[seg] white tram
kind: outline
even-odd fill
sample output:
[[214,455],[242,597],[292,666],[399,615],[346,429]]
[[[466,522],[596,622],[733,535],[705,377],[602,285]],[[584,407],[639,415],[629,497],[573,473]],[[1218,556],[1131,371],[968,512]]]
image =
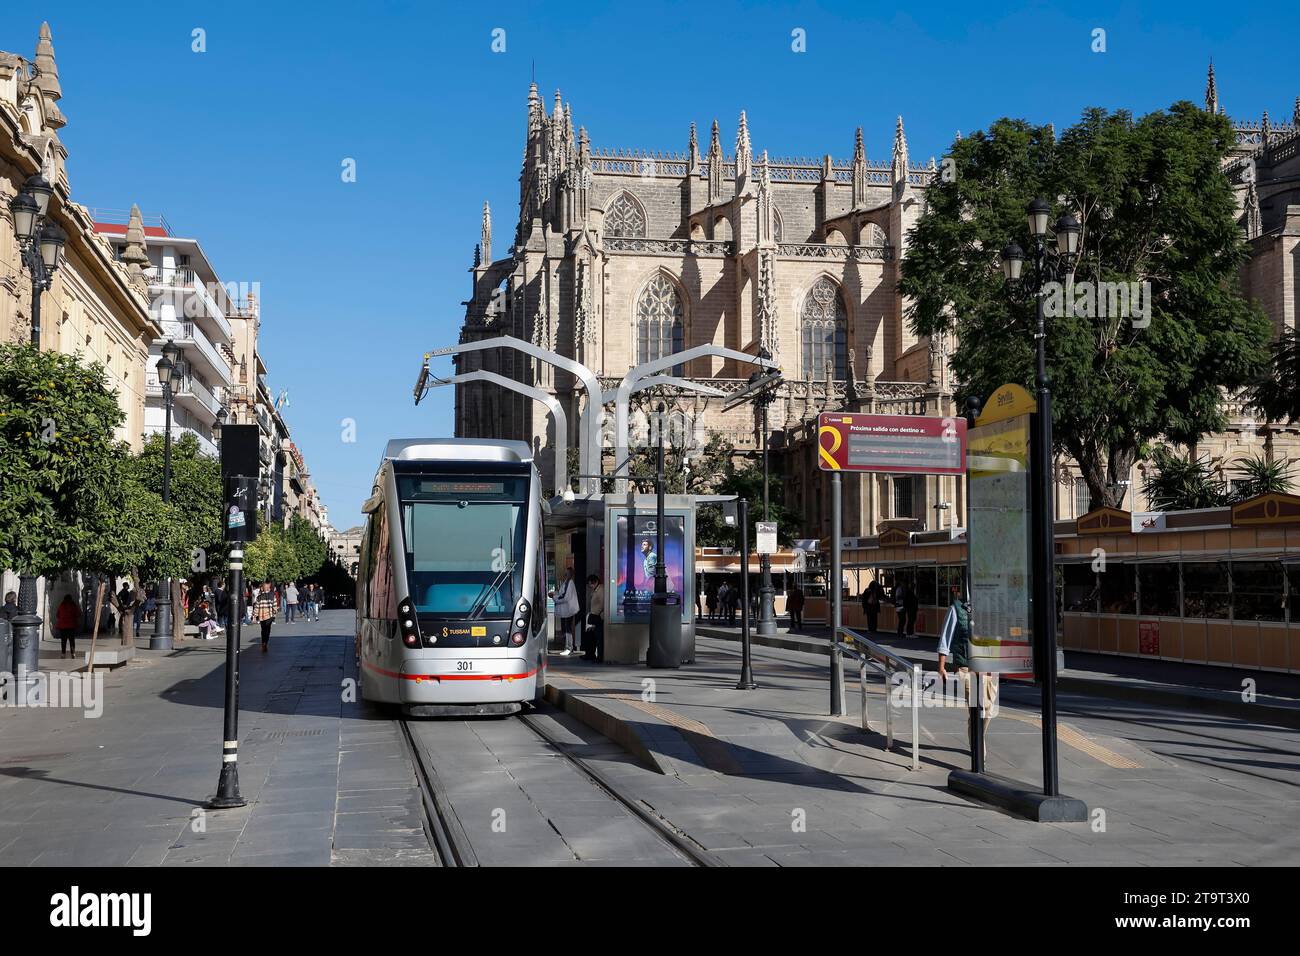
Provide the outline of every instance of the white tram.
[[541,487],[528,445],[522,442],[466,439],[390,440],[375,480],[374,492],[362,508],[368,517],[359,568],[357,592],[357,644],[363,695],[368,700],[401,705],[406,713],[419,716],[514,713],[526,702],[539,702],[544,692],[548,620]]

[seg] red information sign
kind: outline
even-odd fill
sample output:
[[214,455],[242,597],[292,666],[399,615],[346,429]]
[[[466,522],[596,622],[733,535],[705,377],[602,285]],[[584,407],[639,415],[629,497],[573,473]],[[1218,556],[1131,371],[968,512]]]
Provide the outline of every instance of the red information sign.
[[1160,655],[1160,623],[1156,621],[1140,621],[1139,626],[1140,655]]
[[841,470],[859,472],[885,472],[919,474],[962,475],[965,469],[967,423],[964,417],[824,413],[819,416],[819,465],[824,470]]

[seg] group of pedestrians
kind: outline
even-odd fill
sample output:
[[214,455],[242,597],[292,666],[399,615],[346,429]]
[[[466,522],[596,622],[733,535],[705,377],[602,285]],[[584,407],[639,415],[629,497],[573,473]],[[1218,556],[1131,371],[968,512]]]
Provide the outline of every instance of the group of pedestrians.
[[564,646],[560,653],[562,657],[581,653],[582,660],[599,663],[604,661],[604,624],[603,617],[605,598],[604,588],[598,575],[590,574],[587,578],[587,612],[583,614],[576,583],[571,570],[566,568],[560,587],[551,592]]
[[705,602],[709,622],[724,622],[730,625],[734,625],[736,616],[740,609],[742,597],[741,588],[725,581],[719,586],[710,585],[706,591]]
[[319,621],[320,609],[324,602],[323,588],[318,584],[304,583],[301,588],[291,581],[285,586],[283,592],[284,602],[285,623],[294,623],[297,617],[301,616],[306,622]]
[[[900,581],[893,587],[892,602],[896,612],[898,637],[915,636],[919,605],[918,594],[904,582]],[[887,597],[885,590],[878,580],[872,580],[859,596],[867,622],[867,631],[873,633],[877,632],[881,607],[885,604]]]

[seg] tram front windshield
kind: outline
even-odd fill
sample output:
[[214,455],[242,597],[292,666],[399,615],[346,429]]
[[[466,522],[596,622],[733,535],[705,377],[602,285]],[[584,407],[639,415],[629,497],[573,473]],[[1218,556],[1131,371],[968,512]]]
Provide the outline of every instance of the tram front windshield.
[[398,477],[408,584],[418,615],[452,619],[508,617],[522,592],[529,477],[502,476],[478,477],[421,475]]

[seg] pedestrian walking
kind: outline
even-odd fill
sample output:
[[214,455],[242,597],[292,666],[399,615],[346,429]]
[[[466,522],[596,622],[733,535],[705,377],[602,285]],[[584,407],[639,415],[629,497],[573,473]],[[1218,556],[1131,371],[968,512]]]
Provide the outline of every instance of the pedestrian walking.
[[914,633],[915,627],[916,599],[911,590],[906,584],[900,581],[894,588],[893,602],[895,607],[897,620],[897,636],[900,638]]
[[592,573],[588,578],[589,600],[584,632],[583,645],[585,649],[583,659],[599,663],[603,663],[604,641],[603,616],[605,593],[599,577]]
[[791,621],[791,630],[801,630],[803,623],[803,612],[805,604],[805,595],[801,587],[796,583],[791,587],[787,597],[787,606]]
[[580,608],[571,570],[566,567],[563,581],[559,588],[553,593],[556,617],[559,618],[564,645],[561,655],[568,656],[579,651],[580,641],[575,632],[575,624]]
[[155,616],[157,607],[156,586],[150,583],[145,590],[145,596],[143,604],[143,615],[144,623],[153,623]]
[[[941,687],[946,687],[948,679],[948,663],[954,665],[957,672],[956,676],[963,685],[967,702],[980,707],[982,714],[989,714],[984,703],[992,704],[992,674],[972,674],[969,667],[971,631],[970,605],[962,599],[960,589],[954,585],[951,589],[951,602],[940,632],[938,647],[938,671]],[[982,694],[985,699],[972,701],[972,677],[978,678],[979,688],[973,693]],[[973,749],[974,743],[974,725],[972,717],[967,726],[968,741]],[[991,715],[985,715],[983,719],[984,726],[985,756],[987,758],[987,730]]]
[[718,593],[716,586],[710,585],[706,594],[706,604],[708,620],[712,623],[715,619],[717,609]]
[[268,651],[271,628],[277,615],[276,601],[270,582],[263,582],[252,607],[252,617],[260,624],[261,638],[261,649],[264,653]]
[[16,592],[10,591],[5,594],[3,607],[0,607],[0,618],[10,621],[20,613],[17,601],[17,596]]
[[120,590],[117,594],[118,614],[118,626],[119,634],[125,636],[128,614],[134,614],[134,603],[132,590],[129,581],[124,581]]
[[76,601],[70,593],[65,595],[56,610],[56,628],[61,644],[61,658],[67,658],[70,652],[74,657],[76,652],[75,643],[78,625],[81,619],[81,610]]
[[284,595],[285,623],[291,623],[295,622],[299,601],[299,590],[294,582],[290,581],[285,588]]
[[913,637],[915,636],[919,607],[919,595],[913,587],[908,586],[904,598],[904,613],[907,620],[906,636]]
[[244,618],[243,623],[249,625],[253,624],[252,612],[252,608],[254,600],[254,594],[251,586],[246,586],[244,590],[243,599],[243,608]]
[[884,591],[878,580],[873,579],[863,591],[860,597],[866,619],[868,632],[873,633],[877,632],[880,611],[884,597]]

